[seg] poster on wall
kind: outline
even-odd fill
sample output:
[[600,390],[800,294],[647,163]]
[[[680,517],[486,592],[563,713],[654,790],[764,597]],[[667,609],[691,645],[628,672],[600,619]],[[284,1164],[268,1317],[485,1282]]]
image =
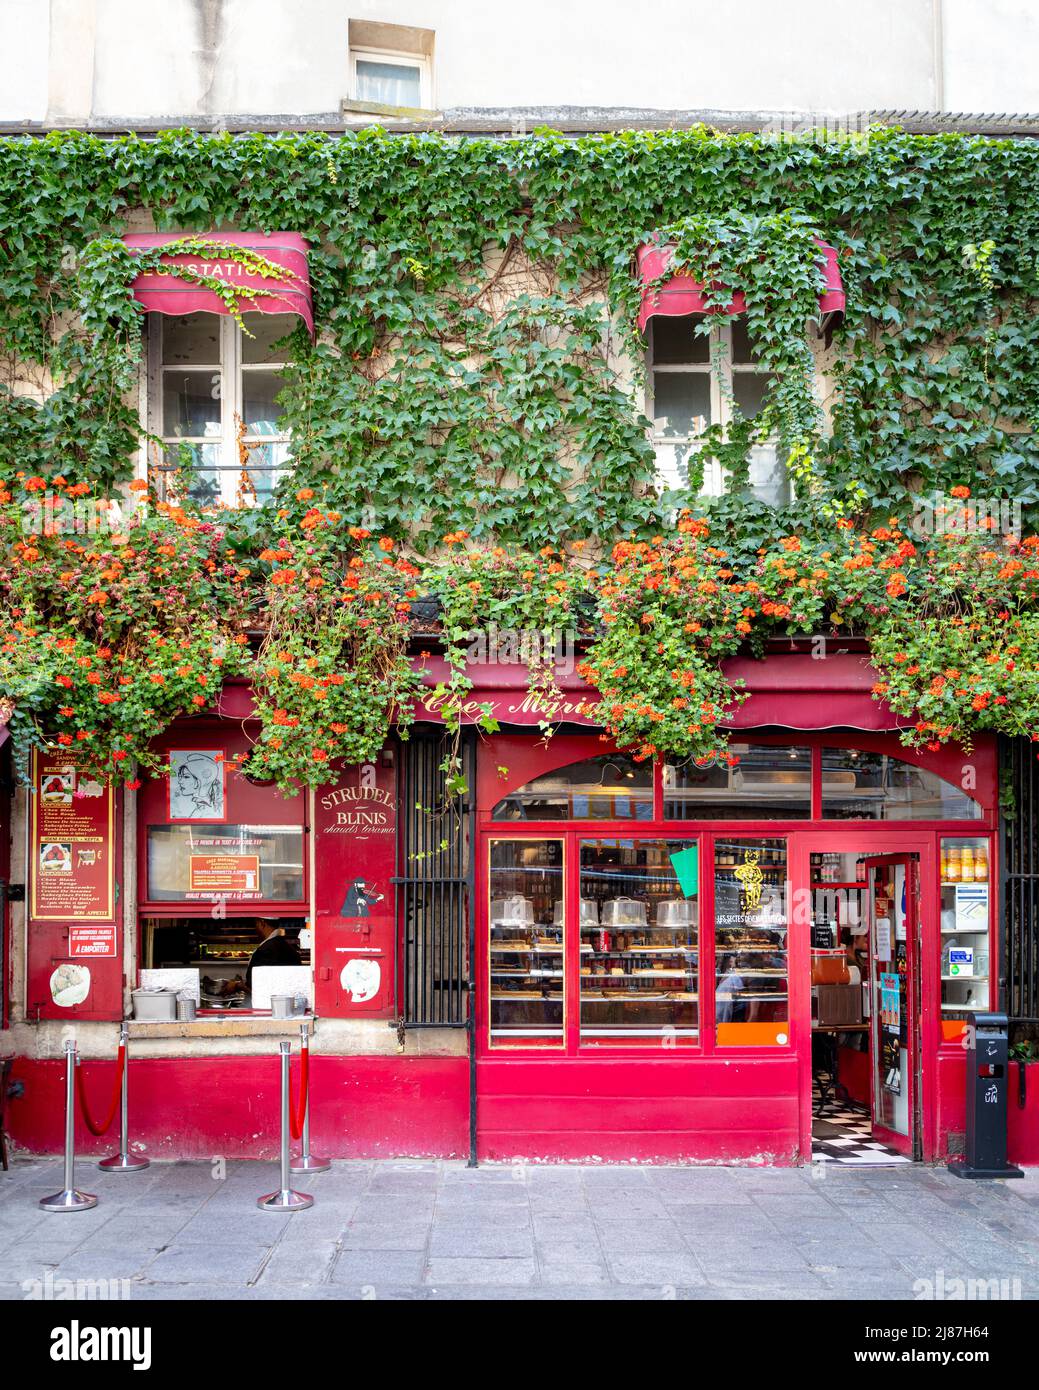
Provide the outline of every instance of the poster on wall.
[[197,820],[222,821],[225,813],[224,756],[222,750],[193,750],[171,750],[169,754],[169,818],[174,821]]
[[116,925],[87,925],[76,923],[69,926],[69,956],[76,958],[114,958],[117,953]]
[[957,884],[955,888],[955,930],[963,932],[987,932],[989,925],[989,887],[987,883],[978,884]]
[[258,855],[205,854],[189,856],[189,893],[218,894],[240,894],[244,896],[260,896],[260,860]]
[[46,754],[34,750],[30,820],[30,916],[36,920],[112,921],[114,915],[114,793],[111,785],[81,774],[67,756]]

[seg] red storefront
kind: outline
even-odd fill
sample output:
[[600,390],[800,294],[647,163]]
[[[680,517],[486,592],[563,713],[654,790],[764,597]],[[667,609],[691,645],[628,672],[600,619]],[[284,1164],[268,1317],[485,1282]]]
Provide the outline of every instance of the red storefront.
[[[63,1022],[86,1025],[86,1081],[100,1092],[110,1076],[116,1024],[144,971],[197,970],[203,983],[195,1022],[131,1025],[133,1139],[156,1157],[273,1154],[277,1038],[299,1033],[238,986],[255,949],[257,918],[295,942],[313,1033],[312,1092],[314,1147],[333,1156],[476,1156],[482,1160],[799,1163],[812,1155],[813,1087],[832,1073],[868,1114],[876,1143],[907,1159],[940,1160],[963,1134],[964,1022],[996,1001],[997,770],[994,745],[916,753],[901,747],[891,714],[870,698],[871,670],[856,652],[818,662],[801,652],[736,666],[752,693],[735,718],[731,764],[635,763],[594,726],[594,695],[566,676],[556,736],[542,740],[519,668],[474,668],[474,698],[493,704],[503,731],[475,741],[472,804],[450,811],[446,833],[414,761],[437,727],[428,707],[408,742],[391,739],[375,763],[345,769],[338,784],[290,798],[246,778],[231,765],[249,741],[248,691],[228,688],[220,712],[173,729],[163,745],[171,769],[137,793],[130,850],[119,859],[133,899],[111,922],[117,953],[90,961],[97,993],[59,1009]],[[10,1106],[10,1132],[29,1149],[59,1147],[61,1066],[54,1049],[24,1046],[15,1066],[25,1094]],[[59,1010],[31,1007],[60,955],[44,924],[28,919],[26,1037]]]

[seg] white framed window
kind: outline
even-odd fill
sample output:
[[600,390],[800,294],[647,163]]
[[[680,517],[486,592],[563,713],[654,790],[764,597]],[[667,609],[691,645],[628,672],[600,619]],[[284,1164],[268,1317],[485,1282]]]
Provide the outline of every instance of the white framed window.
[[[689,486],[690,466],[697,461],[703,431],[712,424],[729,425],[736,406],[744,417],[752,420],[762,409],[771,374],[760,365],[745,321],[737,316],[713,323],[707,335],[695,331],[700,320],[693,316],[672,317],[657,315],[650,320],[647,363],[646,414],[652,422],[652,437],[656,452],[658,481],[671,489]],[[792,500],[791,482],[773,441],[752,445],[749,460],[750,491],[768,505],[783,506]],[[716,459],[705,460],[701,495],[720,496],[726,489],[726,480]]]
[[356,102],[426,109],[432,109],[432,75],[430,58],[425,54],[352,45],[350,52],[351,95]]
[[[204,505],[250,506],[268,499],[279,479],[291,470],[291,443],[276,400],[284,384],[285,352],[277,346],[300,322],[295,315],[249,313],[247,336],[232,317],[202,312],[180,316],[148,315],[148,430],[162,441],[161,456],[149,469],[160,497],[165,496],[173,472],[182,468],[186,458],[192,473],[190,495]],[[244,445],[248,455],[243,466],[239,445]]]

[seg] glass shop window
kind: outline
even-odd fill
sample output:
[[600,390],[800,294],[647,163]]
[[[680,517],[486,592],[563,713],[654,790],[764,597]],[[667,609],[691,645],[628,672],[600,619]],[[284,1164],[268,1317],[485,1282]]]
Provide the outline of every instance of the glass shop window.
[[940,847],[941,912],[940,917],[941,961],[941,1006],[943,1034],[947,1034],[946,1023],[966,1023],[966,1013],[973,1010],[988,1010],[990,1002],[990,976],[991,871],[988,839],[943,838]]
[[718,1046],[782,1046],[789,1042],[788,958],[787,949],[788,917],[787,851],[785,839],[725,839],[716,841],[714,863],[715,911],[715,1008]]
[[148,901],[213,902],[288,902],[304,900],[303,829],[298,825],[227,825],[203,824],[149,825],[147,832]]
[[[712,424],[728,425],[737,415],[751,420],[761,412],[772,376],[759,363],[755,346],[744,322],[738,318],[713,323],[707,333],[696,331],[702,317],[655,315],[649,325],[647,407],[656,452],[658,480],[669,488],[687,488],[691,463],[701,448],[700,435]],[[772,441],[752,446],[749,459],[749,492],[771,506],[784,506],[791,501],[790,477]],[[703,495],[722,495],[728,483],[715,459],[707,463],[702,489]]]
[[580,851],[580,1034],[582,1043],[670,1046],[695,1042],[699,1037],[698,968],[699,898],[698,845],[689,841],[605,840],[582,841]]
[[490,930],[489,957],[490,1040],[492,1045],[551,1046],[563,1043],[566,956],[564,858],[561,840],[499,840],[490,843]]
[[640,763],[620,753],[588,759],[541,776],[510,793],[495,806],[492,816],[497,821],[592,819],[597,820],[651,820],[653,809],[653,764],[647,760]]
[[982,807],[962,790],[933,772],[881,753],[851,749],[825,748],[821,752],[822,814],[827,819],[976,819],[982,816]]
[[664,818],[681,820],[808,819],[811,814],[811,748],[789,747],[732,742],[728,749],[738,760],[730,765],[723,756],[700,765],[694,761],[663,765]]
[[161,460],[149,470],[159,495],[185,492],[204,505],[244,506],[268,500],[278,480],[291,470],[291,443],[278,402],[284,383],[287,350],[284,340],[301,322],[295,315],[248,313],[246,333],[232,318],[203,312],[180,316],[148,315],[149,375],[149,429],[162,440]]

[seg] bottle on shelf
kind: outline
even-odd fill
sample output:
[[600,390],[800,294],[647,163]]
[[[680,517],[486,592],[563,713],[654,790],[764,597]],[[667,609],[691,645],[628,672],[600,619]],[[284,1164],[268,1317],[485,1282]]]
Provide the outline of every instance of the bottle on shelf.
[[961,855],[958,847],[954,846],[949,848],[947,855],[946,882],[955,883],[961,881]]
[[979,845],[975,851],[974,860],[974,880],[980,882],[988,881],[989,872],[987,846],[983,845]]
[[945,883],[948,879],[948,858],[946,850],[943,845],[940,851],[940,880]]
[[964,882],[973,882],[975,877],[974,866],[974,853],[971,844],[964,844],[961,849],[960,862],[960,879]]

